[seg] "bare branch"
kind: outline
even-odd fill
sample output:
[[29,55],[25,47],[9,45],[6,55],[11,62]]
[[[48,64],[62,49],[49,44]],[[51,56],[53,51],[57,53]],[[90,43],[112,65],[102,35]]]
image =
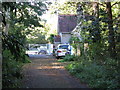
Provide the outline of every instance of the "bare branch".
[[120,4],[120,2],[118,2],[114,3],[111,7],[112,7],[117,4]]
[[120,17],[119,16],[115,18],[114,17],[113,21],[119,20],[120,22]]
[[98,4],[104,7],[106,7],[104,4],[100,3]]

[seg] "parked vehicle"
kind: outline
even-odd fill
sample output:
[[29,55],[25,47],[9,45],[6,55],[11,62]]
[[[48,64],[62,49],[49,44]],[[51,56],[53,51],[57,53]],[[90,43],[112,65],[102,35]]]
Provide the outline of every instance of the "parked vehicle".
[[39,50],[41,51],[37,54],[47,54],[47,51],[43,50]]
[[26,54],[38,54],[39,52],[40,51],[36,48],[28,48],[30,49],[26,51]]
[[68,44],[59,44],[57,47],[57,49],[55,49],[55,57],[58,58],[63,57],[69,54],[71,55],[71,49],[72,47]]

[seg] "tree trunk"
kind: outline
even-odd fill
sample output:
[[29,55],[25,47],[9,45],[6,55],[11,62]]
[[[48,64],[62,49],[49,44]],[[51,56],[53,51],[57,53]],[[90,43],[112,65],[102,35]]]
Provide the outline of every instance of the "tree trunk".
[[94,2],[92,3],[93,9],[93,15],[95,18],[96,19],[92,22],[96,24],[95,25],[93,31],[94,34],[93,37],[94,35],[93,42],[97,42],[100,43],[100,38],[101,38],[100,34],[99,23],[99,3],[98,2]]
[[115,34],[113,29],[113,25],[112,14],[111,6],[111,2],[106,2],[106,8],[108,16],[108,22],[109,36],[108,40],[109,39],[108,41],[109,43],[109,48],[110,56],[114,58],[115,58],[116,54],[115,46],[116,48],[115,39]]
[[2,17],[3,20],[2,21],[4,25],[3,28],[4,26],[3,32],[8,35],[9,25],[10,25],[9,22],[9,10],[5,11],[2,7],[2,9],[4,13]]

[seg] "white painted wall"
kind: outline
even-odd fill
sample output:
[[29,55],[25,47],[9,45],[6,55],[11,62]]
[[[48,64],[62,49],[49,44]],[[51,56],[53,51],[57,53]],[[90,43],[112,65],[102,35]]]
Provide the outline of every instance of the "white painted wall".
[[62,33],[61,38],[61,43],[69,43],[70,37],[71,39],[71,34],[67,33]]
[[48,46],[46,47],[48,47],[47,51],[50,56],[53,52],[53,44],[47,44]]

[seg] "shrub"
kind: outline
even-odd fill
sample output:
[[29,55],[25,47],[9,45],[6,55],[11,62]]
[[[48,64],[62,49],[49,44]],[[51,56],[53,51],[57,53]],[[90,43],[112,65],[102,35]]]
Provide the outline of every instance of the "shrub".
[[99,65],[95,62],[91,62],[92,60],[90,61],[82,59],[76,62],[72,62],[74,63],[68,65],[67,67],[66,65],[66,68],[71,74],[76,76],[78,78],[83,82],[87,83],[90,86],[88,87],[97,88],[109,88],[107,89],[114,88],[120,88],[120,87],[119,83],[120,79],[119,80],[120,76],[119,71],[117,71],[117,64],[115,60],[113,59],[106,59],[105,63],[104,61],[105,64],[103,65]]
[[[2,48],[3,56],[2,60],[3,58],[2,67],[2,87],[5,88],[16,88],[20,87],[20,81],[22,77],[23,76],[21,72],[23,64],[26,63],[30,62],[25,55],[25,48],[22,41],[23,38],[17,37],[17,36],[13,34],[7,35],[4,33],[3,32],[2,39]],[[20,33],[21,36],[20,32],[18,35],[17,33],[18,37]]]
[[74,61],[78,58],[76,56],[72,55],[66,55],[63,60],[66,61]]
[[15,88],[19,86],[20,86],[20,82],[19,84],[21,77],[22,79],[22,75],[21,71],[22,69],[21,68],[23,64],[20,62],[15,60],[13,55],[11,54],[9,50],[5,50],[4,52],[3,50],[3,61],[2,76],[2,80],[3,88]]

